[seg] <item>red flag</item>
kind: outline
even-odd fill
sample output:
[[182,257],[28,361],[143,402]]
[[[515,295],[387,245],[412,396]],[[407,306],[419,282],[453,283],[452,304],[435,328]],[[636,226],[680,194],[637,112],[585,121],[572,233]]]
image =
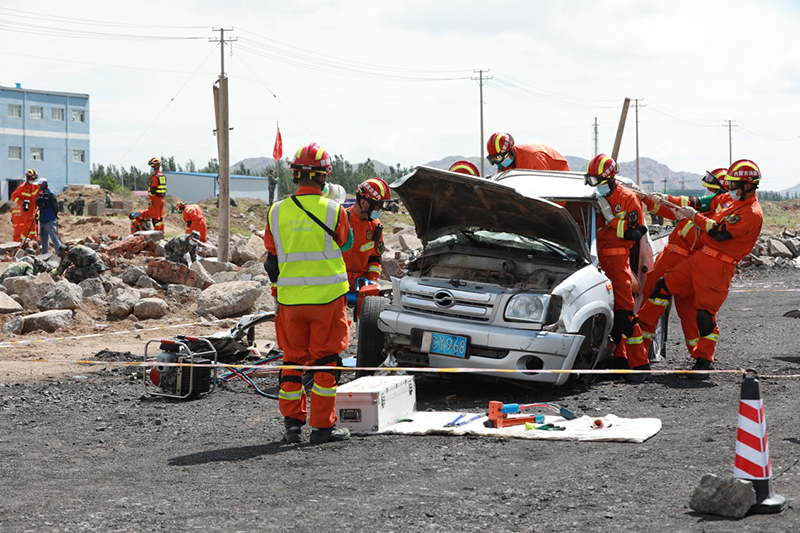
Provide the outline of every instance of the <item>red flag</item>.
[[278,124],[276,138],[273,151],[273,157],[277,162],[281,159],[283,154],[282,139],[279,126]]

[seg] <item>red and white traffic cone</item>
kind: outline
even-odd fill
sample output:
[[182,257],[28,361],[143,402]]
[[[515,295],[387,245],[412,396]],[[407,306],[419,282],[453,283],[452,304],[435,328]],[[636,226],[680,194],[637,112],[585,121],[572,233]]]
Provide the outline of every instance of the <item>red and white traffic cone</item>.
[[735,464],[733,477],[752,481],[756,494],[756,502],[749,510],[749,514],[770,514],[782,512],[786,506],[786,497],[774,494],[771,484],[771,464],[765,419],[765,412],[756,370],[747,369],[742,384],[738,421]]

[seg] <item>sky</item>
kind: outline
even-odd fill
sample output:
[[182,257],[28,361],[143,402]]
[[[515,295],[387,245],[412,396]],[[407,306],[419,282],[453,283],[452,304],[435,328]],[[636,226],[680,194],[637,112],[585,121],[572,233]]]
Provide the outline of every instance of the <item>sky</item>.
[[[230,92],[230,162],[271,155],[279,123],[286,157],[311,141],[355,164],[370,158],[389,165],[414,166],[453,155],[480,156],[481,148],[480,70],[483,74],[483,140],[496,131],[510,132],[518,143],[543,143],[566,155],[590,159],[594,154],[596,120],[598,152],[611,153],[625,97],[632,98],[618,160],[633,161],[637,155],[657,160],[674,170],[700,173],[742,158],[752,159],[762,168],[762,189],[781,190],[797,185],[800,143],[800,3],[791,0],[661,1],[638,0],[476,1],[258,0],[133,2],[0,0],[0,85],[90,95],[91,164],[146,167],[150,157],[172,156],[183,166],[191,159],[200,168],[217,155],[212,89],[224,64]],[[221,49],[217,28],[225,28],[226,45]]]

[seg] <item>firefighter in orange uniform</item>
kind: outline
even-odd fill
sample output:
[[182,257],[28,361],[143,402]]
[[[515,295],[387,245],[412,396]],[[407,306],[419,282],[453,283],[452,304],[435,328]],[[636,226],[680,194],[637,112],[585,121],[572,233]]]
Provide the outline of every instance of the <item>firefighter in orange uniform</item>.
[[472,176],[475,177],[480,177],[480,172],[477,166],[471,162],[466,160],[460,160],[453,163],[448,170],[454,172]]
[[[641,200],[635,193],[616,182],[615,176],[619,170],[617,163],[610,157],[600,153],[589,162],[585,183],[597,188],[602,215],[597,217],[597,252],[601,267],[611,282],[614,296],[614,319],[611,336],[616,345],[615,354],[617,365],[635,370],[651,370],[646,353],[643,358],[627,348],[642,343],[642,334],[634,313],[633,282],[634,278],[630,265],[630,251],[634,244],[646,234],[647,228],[641,223],[644,219]],[[625,374],[625,380],[639,383],[648,377],[645,373]]]
[[[335,366],[341,363],[340,354],[348,347],[349,329],[346,312],[347,273],[342,253],[352,242],[352,234],[344,208],[321,194],[332,168],[330,155],[315,142],[298,149],[291,166],[293,181],[299,185],[296,194],[270,205],[264,242],[269,253],[266,266],[279,305],[275,321],[277,341],[283,352],[284,365]],[[311,395],[309,420],[312,427],[310,443],[348,440],[348,429],[336,427],[335,401],[337,382],[335,369],[316,371]],[[300,442],[302,426],[307,419],[306,396],[302,382],[303,370],[285,369],[280,374],[279,407],[285,423],[284,441],[290,443]]]
[[206,242],[207,234],[207,224],[201,207],[197,204],[190,204],[188,205],[184,202],[180,201],[175,204],[176,211],[183,214],[182,215],[186,225],[186,233],[188,234],[194,231],[199,231],[201,242]]
[[487,159],[493,165],[497,166],[499,172],[512,169],[523,169],[569,171],[569,165],[565,158],[553,148],[539,144],[532,144],[516,145],[512,136],[508,133],[496,132],[490,136],[487,146]]
[[[657,281],[669,270],[686,259],[698,249],[702,247],[699,228],[690,220],[685,218],[677,222],[669,236],[667,246],[659,253],[652,270],[648,274],[642,293],[649,297],[652,293]],[[733,202],[728,193],[724,180],[726,176],[727,168],[719,168],[704,175],[703,184],[712,194],[701,197],[671,196],[664,196],[657,193],[650,195],[659,201],[663,198],[675,205],[682,206],[691,206],[700,212],[715,213],[730,206]],[[643,337],[643,344],[631,348],[647,354],[654,338],[658,320],[669,304],[669,299],[657,298],[649,298],[651,305],[643,305],[637,314]],[[687,348],[691,354],[699,339],[693,304],[691,298],[677,297],[673,299],[680,320]],[[659,213],[666,218],[675,219],[675,215],[663,206]],[[645,202],[650,206],[650,201],[645,197]],[[665,309],[659,310],[659,306]]]
[[150,221],[149,210],[142,210],[140,211],[136,211],[129,214],[129,218],[131,221],[131,235],[139,231],[146,231],[148,228],[148,222]]
[[38,233],[35,215],[36,211],[36,198],[40,191],[36,182],[38,178],[37,172],[33,169],[28,169],[25,174],[26,180],[11,194],[12,208],[13,240],[20,243],[24,238],[35,241],[38,241]]
[[149,206],[148,210],[153,224],[154,230],[163,232],[165,228],[164,221],[164,209],[166,192],[167,192],[166,178],[160,169],[161,164],[160,159],[154,157],[150,159],[148,163],[154,173],[151,176],[149,190]]
[[[691,356],[695,361],[693,370],[704,371],[713,370],[714,353],[719,336],[716,314],[726,299],[731,281],[739,261],[751,252],[760,233],[763,222],[763,214],[756,192],[761,180],[761,171],[753,161],[743,159],[735,162],[729,168],[725,179],[732,203],[729,207],[709,216],[705,216],[689,206],[678,209],[680,215],[690,220],[702,230],[700,238],[702,247],[687,260],[668,271],[656,284],[650,299],[668,299],[672,296],[691,298],[695,309],[699,338]],[[692,374],[694,379],[708,379],[710,374]]]
[[353,231],[353,245],[343,256],[346,266],[349,285],[349,291],[348,295],[351,305],[355,305],[360,288],[367,285],[359,285],[358,279],[362,278],[371,283],[377,283],[382,271],[381,257],[384,250],[383,233],[383,227],[379,220],[380,212],[387,208],[391,195],[388,184],[381,178],[371,178],[361,183],[357,188],[355,204],[346,210],[350,226]]

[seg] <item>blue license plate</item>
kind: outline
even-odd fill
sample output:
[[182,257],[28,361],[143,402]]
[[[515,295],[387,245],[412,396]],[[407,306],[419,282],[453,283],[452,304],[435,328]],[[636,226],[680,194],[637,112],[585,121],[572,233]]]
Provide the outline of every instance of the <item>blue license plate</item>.
[[[423,339],[423,351],[462,358],[466,358],[468,346],[468,337],[450,335],[432,332],[423,332]],[[427,350],[424,349],[427,346]]]

